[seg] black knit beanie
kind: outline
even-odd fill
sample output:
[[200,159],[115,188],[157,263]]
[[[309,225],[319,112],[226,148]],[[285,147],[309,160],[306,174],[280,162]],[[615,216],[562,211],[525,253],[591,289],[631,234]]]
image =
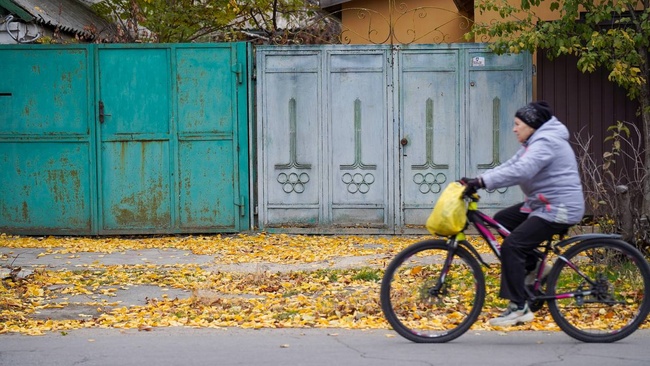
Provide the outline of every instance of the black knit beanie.
[[553,112],[551,108],[547,102],[543,101],[536,102],[532,102],[521,108],[515,113],[515,116],[531,127],[537,129],[543,125],[546,122],[552,118]]

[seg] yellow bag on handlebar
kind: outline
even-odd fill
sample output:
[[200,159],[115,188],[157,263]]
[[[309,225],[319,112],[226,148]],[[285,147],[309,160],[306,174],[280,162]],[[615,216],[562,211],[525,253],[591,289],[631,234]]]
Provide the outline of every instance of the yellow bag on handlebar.
[[448,236],[456,234],[463,230],[466,224],[467,219],[466,212],[466,205],[463,199],[463,193],[466,187],[454,180],[444,189],[434,207],[426,223],[427,230],[432,234],[436,234],[444,236]]

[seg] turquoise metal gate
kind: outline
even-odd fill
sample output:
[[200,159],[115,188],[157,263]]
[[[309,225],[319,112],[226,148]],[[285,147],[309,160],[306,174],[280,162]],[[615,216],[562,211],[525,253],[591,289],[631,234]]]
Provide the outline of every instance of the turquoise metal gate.
[[[529,55],[499,56],[489,53],[483,45],[471,44],[417,46],[339,46],[257,47],[258,189],[259,226],[269,230],[304,232],[364,232],[387,233],[420,231],[442,187],[451,180],[474,175],[499,163],[516,149],[516,141],[510,134],[513,112],[532,98],[531,60]],[[511,189],[488,193],[484,201],[489,212],[521,200],[520,191]]]
[[99,229],[103,232],[138,230],[151,232],[166,231],[172,227],[172,207],[174,180],[171,157],[173,148],[172,115],[172,79],[170,50],[166,48],[120,48],[99,48],[98,53],[98,113],[100,136],[100,152],[99,156],[101,225]]
[[0,231],[32,234],[53,233],[94,234],[201,232],[235,232],[249,228],[248,94],[250,47],[243,43],[209,45],[90,45],[74,47],[0,47],[0,56],[9,61],[5,66],[16,79],[0,80],[0,142],[0,167],[11,173],[0,179],[3,194],[11,195],[0,202]]
[[94,159],[94,135],[92,99],[88,96],[92,86],[92,51],[88,46],[52,47],[9,47],[0,47],[2,74],[0,84],[0,232],[19,233],[90,233],[93,229],[92,217],[96,207],[93,163]]

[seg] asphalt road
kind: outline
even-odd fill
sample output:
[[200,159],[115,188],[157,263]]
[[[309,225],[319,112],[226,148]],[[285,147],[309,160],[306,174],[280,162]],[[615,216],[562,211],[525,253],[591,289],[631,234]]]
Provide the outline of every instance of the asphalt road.
[[29,336],[13,334],[0,335],[0,365],[52,365],[81,365],[85,366],[104,365],[184,365],[211,365],[228,366],[233,365],[260,366],[275,365],[342,366],[425,365],[464,366],[473,365],[490,366],[505,365],[638,366],[650,364],[650,330],[642,330],[623,340],[612,344],[589,344],[576,341],[560,332],[520,332],[470,331],[454,341],[444,344],[414,344],[387,330],[303,329],[265,329],[259,330],[223,329],[155,328],[150,331],[103,329],[88,329],[71,331],[67,334],[51,333],[44,336]]

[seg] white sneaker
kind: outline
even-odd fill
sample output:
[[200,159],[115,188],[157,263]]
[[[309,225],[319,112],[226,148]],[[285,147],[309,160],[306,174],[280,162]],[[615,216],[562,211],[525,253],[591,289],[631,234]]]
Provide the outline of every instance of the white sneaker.
[[[533,271],[528,272],[525,278],[525,284],[526,286],[530,286],[534,285],[539,270],[539,266],[540,266],[542,262],[540,260]],[[550,272],[551,270],[552,264],[548,262],[546,262],[544,266],[542,277],[542,279],[546,278]]]
[[489,320],[489,324],[492,326],[496,326],[503,327],[526,323],[532,321],[534,318],[534,314],[530,310],[527,303],[525,304],[523,309],[518,309],[518,306],[514,303],[511,302],[506,310],[503,314],[498,317]]

